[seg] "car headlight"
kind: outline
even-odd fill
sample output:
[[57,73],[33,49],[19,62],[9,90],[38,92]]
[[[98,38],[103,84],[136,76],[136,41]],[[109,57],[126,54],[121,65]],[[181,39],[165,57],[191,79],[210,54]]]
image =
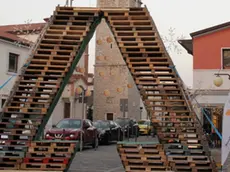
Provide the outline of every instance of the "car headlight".
[[74,134],[70,134],[70,137],[73,138],[74,136]]
[[46,137],[49,137],[51,135],[47,134],[46,133]]

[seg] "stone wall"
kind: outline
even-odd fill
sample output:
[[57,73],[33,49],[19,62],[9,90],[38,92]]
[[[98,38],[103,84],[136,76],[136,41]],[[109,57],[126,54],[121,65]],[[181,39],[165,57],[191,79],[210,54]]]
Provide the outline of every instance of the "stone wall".
[[[120,110],[120,99],[124,98],[129,100],[128,105],[129,110],[126,116],[128,116],[139,119],[139,115],[140,113],[139,109],[140,105],[140,98],[139,93],[134,85],[134,83],[131,75],[129,75],[129,71],[125,63],[118,47],[113,37],[113,35],[105,21],[102,21],[98,27],[96,33],[96,57],[95,63],[94,96],[94,120],[101,119],[106,119],[106,113],[114,113],[114,119],[120,116],[123,116],[123,114]],[[97,7],[127,7],[131,4],[136,5],[135,0],[97,0]],[[103,92],[108,89],[110,96],[105,96]],[[128,89],[127,85],[130,84],[134,87]],[[132,3],[130,2],[135,1]]]
[[134,0],[97,0],[97,6],[100,7],[129,7],[130,3],[130,1],[136,1]]
[[[94,119],[104,119],[107,112],[108,113],[114,113],[114,118],[121,115],[120,108],[120,98],[128,98],[127,82],[128,84],[128,70],[118,47],[109,28],[104,20],[102,20],[101,24],[98,26],[96,34],[97,34],[96,42],[96,58],[95,69],[94,78],[95,76],[94,85]],[[105,89],[109,91],[110,95],[106,96],[104,94]],[[112,43],[107,43],[107,38],[112,38]],[[116,90],[120,88],[120,92]]]

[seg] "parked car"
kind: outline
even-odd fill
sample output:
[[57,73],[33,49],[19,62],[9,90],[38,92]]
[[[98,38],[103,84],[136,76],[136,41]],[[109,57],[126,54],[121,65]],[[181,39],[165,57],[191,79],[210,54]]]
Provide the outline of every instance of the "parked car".
[[106,120],[98,120],[94,122],[93,121],[93,125],[98,129],[99,133],[99,142],[105,144],[107,144],[112,141],[122,141],[123,139],[123,134],[121,126],[116,123],[117,122]]
[[153,127],[151,125],[151,121],[149,120],[144,120],[146,119],[138,121],[139,131],[140,134],[143,135],[150,135],[152,130],[153,130]]
[[[53,127],[46,132],[45,137],[46,140],[77,140],[84,145],[82,145],[83,148],[84,146],[85,145],[92,145],[93,149],[94,148],[98,145],[98,132],[96,128],[97,127],[94,127],[91,121],[87,119],[81,120],[83,119],[76,119],[66,118],[68,119],[64,119],[57,123],[57,125],[53,125]],[[82,133],[83,142],[80,142],[81,136]]]
[[117,123],[122,127],[126,137],[135,137],[133,136],[138,137],[139,135],[139,128],[137,123],[135,119],[127,118],[118,118],[114,121]]

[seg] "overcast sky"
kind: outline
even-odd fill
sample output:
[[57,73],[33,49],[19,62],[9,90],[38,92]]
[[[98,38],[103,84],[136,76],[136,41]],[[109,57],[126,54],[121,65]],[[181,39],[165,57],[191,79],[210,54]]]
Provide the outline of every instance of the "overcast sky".
[[[175,32],[176,36],[172,39],[175,40],[183,34],[186,38],[190,38],[189,34],[192,32],[225,22],[229,21],[230,17],[229,10],[230,0],[143,0],[143,2],[148,8],[156,24],[161,35],[168,37],[170,27],[175,28]],[[2,0],[1,4],[0,17],[0,25],[25,23],[23,22],[30,19],[34,22],[42,22],[44,17],[49,17],[53,12],[55,8],[58,4],[62,5],[66,2],[64,0]],[[181,47],[183,53],[179,54],[175,51],[171,51],[170,53],[177,68],[186,84],[190,86],[192,85],[192,56],[188,55]],[[74,0],[74,6],[96,6],[96,0]],[[93,40],[90,45],[90,71],[93,72],[94,56],[94,44]]]

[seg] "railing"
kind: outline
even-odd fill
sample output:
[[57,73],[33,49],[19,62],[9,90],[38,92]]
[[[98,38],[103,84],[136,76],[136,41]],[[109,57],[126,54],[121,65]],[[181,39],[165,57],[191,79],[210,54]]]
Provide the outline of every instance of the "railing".
[[[212,122],[210,118],[208,116],[204,110],[205,108],[202,107],[195,98],[194,96],[193,99],[190,95],[185,93],[184,89],[180,90],[182,91],[183,95],[185,98],[185,100],[189,107],[190,111],[192,111],[192,110],[196,113],[197,119],[201,125],[202,127],[202,124],[197,114],[199,114],[199,112],[196,112],[195,108],[192,108],[190,104],[188,103],[187,99],[191,100],[189,101],[195,100],[195,101],[199,108],[201,108],[202,111],[208,121],[211,125],[212,127],[215,131],[221,140],[222,140],[222,136],[221,135],[215,126]],[[185,84],[181,78],[180,77],[175,67],[174,65],[173,67],[170,68],[173,68],[175,70],[178,77],[179,78],[180,78],[181,84],[183,88],[183,84],[184,86]]]
[[[206,134],[202,126],[202,124],[198,116],[198,113],[193,110],[195,109],[192,106],[191,108],[191,104],[187,101],[192,99],[191,98],[190,95],[185,93],[184,88],[185,83],[184,83],[179,74],[176,68],[174,67],[176,66],[170,66],[170,68],[172,68],[175,72],[177,76],[179,81],[180,81],[181,86],[180,88],[183,96],[185,100],[190,112],[192,113],[194,112],[196,117],[196,119],[200,125],[202,129],[203,135],[204,136],[205,136],[207,143],[210,139]],[[217,169],[216,168],[216,164],[214,160],[211,156],[208,145],[204,145],[204,150],[207,154],[209,159],[212,164],[213,168]],[[215,168],[214,166],[215,164]]]

